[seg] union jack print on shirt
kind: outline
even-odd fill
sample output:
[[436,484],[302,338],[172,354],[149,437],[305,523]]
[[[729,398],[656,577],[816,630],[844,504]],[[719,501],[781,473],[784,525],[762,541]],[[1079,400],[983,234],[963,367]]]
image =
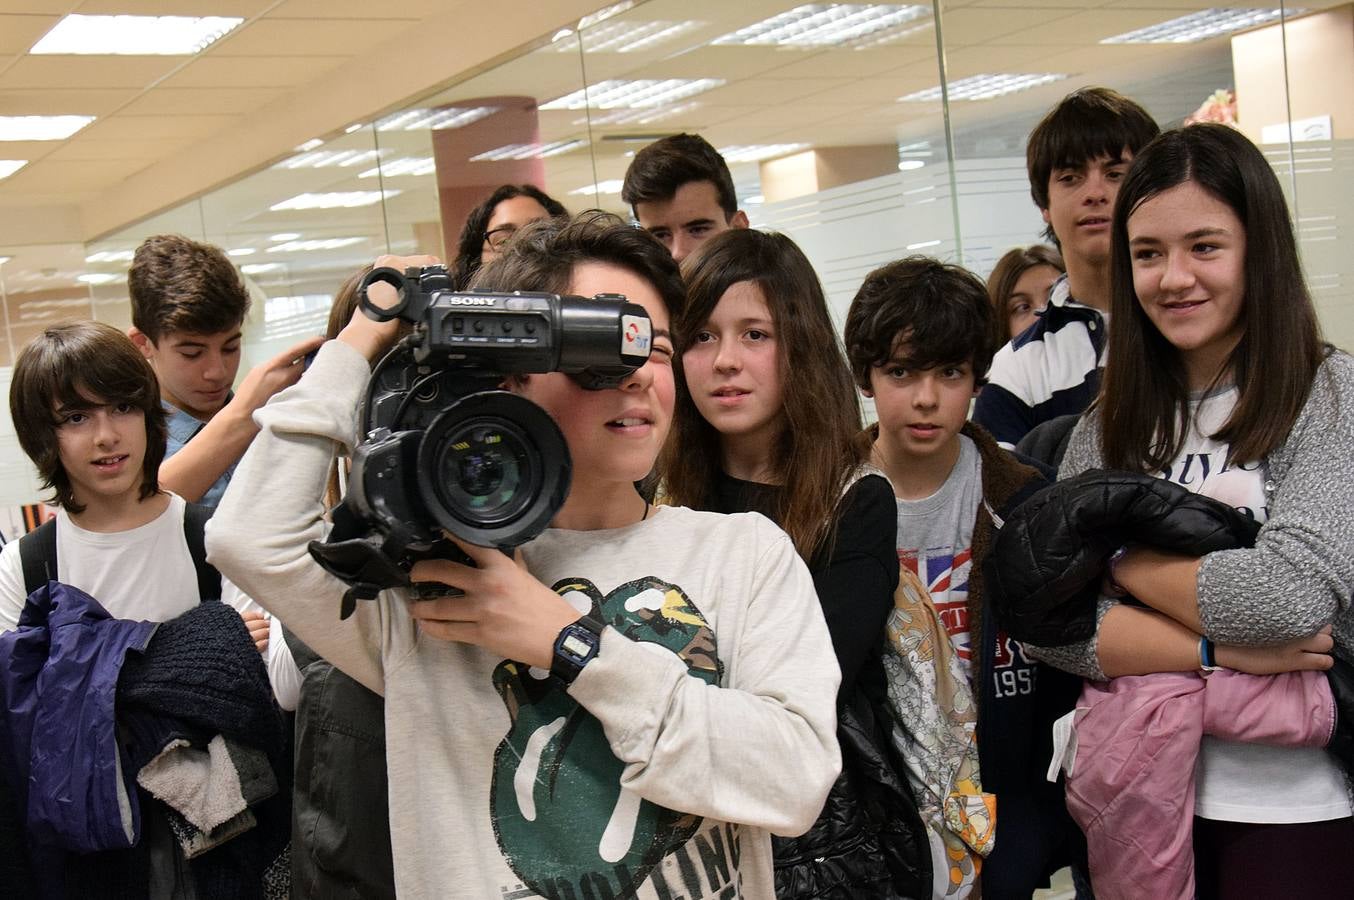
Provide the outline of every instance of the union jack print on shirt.
[[968,670],[972,659],[968,605],[969,582],[972,558],[971,548],[964,548],[955,555],[949,547],[939,547],[924,551],[925,567],[923,571],[918,551],[903,549],[898,550],[899,562],[916,575],[926,584],[938,614],[962,663]]

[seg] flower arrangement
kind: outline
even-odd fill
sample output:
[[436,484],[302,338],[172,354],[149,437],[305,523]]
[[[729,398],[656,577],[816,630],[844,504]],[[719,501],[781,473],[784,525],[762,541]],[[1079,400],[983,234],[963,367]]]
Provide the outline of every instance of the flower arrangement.
[[1237,104],[1235,96],[1230,89],[1219,89],[1211,94],[1195,111],[1183,120],[1185,125],[1207,122],[1224,124],[1234,128],[1238,126],[1237,117]]

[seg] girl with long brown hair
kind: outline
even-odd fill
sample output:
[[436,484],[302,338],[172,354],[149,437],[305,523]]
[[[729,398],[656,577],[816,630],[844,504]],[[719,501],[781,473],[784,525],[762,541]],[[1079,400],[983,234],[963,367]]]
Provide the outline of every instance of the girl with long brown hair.
[[[859,399],[817,275],[799,248],[785,235],[736,228],[713,237],[682,264],[688,303],[675,325],[679,385],[673,431],[659,465],[667,500],[674,504],[727,513],[760,511],[787,532],[812,574],[842,672],[839,705],[852,703],[861,689],[883,685],[882,636],[899,575],[895,545],[896,507],[891,486],[880,474],[865,474]],[[851,810],[844,827],[812,830],[804,838],[774,843],[778,897],[895,896],[875,837],[859,838],[871,827],[850,798],[851,790],[839,781],[823,815],[841,821],[843,803]],[[845,871],[851,878],[837,893],[824,889],[824,879],[840,878]]]
[[[1091,679],[1228,668],[1259,675],[1330,668],[1331,643],[1346,660],[1354,649],[1354,491],[1354,360],[1324,343],[1300,266],[1292,225],[1278,180],[1261,151],[1240,133],[1221,125],[1195,125],[1162,134],[1139,153],[1119,192],[1112,228],[1112,323],[1107,366],[1099,399],[1072,435],[1060,478],[1103,466],[1163,478],[1247,512],[1261,524],[1254,547],[1190,558],[1139,545],[1124,547],[1109,560],[1108,594],[1130,594],[1141,606],[1103,598],[1096,635],[1086,642],[1036,652],[1055,664]],[[1354,877],[1348,848],[1354,828],[1345,778],[1333,759],[1320,748],[1277,747],[1205,737],[1201,753],[1193,826],[1199,897],[1328,896]]]

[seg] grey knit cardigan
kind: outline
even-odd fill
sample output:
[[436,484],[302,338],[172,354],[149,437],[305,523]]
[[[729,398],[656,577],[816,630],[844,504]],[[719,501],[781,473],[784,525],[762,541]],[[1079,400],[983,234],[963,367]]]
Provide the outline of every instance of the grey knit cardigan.
[[[1284,642],[1310,635],[1332,622],[1335,643],[1346,658],[1354,658],[1354,482],[1354,357],[1336,350],[1320,365],[1309,396],[1285,442],[1268,457],[1265,485],[1269,514],[1252,549],[1213,552],[1203,559],[1197,579],[1198,608],[1205,635],[1217,642],[1254,645]],[[1094,680],[1106,680],[1097,656],[1098,624],[1117,601],[1102,597],[1098,608],[1097,634],[1084,642],[1052,648],[1026,647],[1031,654],[1056,667]],[[1092,410],[1076,425],[1058,474],[1060,480],[1103,465],[1098,413]]]

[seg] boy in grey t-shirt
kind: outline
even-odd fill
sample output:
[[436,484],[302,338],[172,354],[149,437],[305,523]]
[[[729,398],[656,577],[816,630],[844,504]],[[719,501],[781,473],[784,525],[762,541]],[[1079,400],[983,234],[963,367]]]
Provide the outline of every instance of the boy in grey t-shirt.
[[[1033,661],[1000,630],[982,593],[982,568],[996,525],[1018,505],[1049,482],[1042,472],[998,447],[988,432],[967,421],[970,406],[982,384],[996,348],[996,331],[985,285],[967,270],[916,255],[887,265],[869,274],[848,311],[845,334],[848,357],[859,387],[874,400],[880,423],[872,429],[874,463],[891,479],[898,501],[898,550],[901,563],[914,571],[931,592],[934,605],[969,678],[978,712],[978,745],[983,789],[998,796],[996,845],[980,870],[983,897],[1027,897],[1055,871],[1083,853],[1079,832],[1065,813],[1061,788],[1045,780],[1051,722],[1072,707],[1081,683]],[[949,887],[938,879],[942,897]]]

